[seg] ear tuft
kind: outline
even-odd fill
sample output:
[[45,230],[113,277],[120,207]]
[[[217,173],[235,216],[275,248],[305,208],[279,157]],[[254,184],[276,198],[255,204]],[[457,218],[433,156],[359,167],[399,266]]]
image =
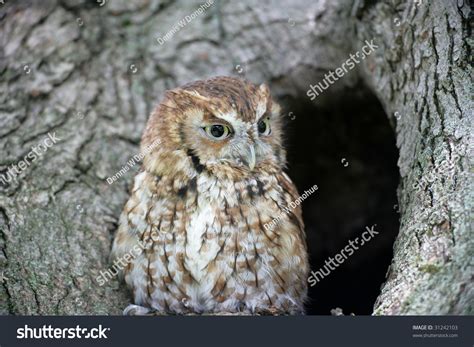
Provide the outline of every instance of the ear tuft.
[[183,88],[182,92],[192,97],[193,98],[198,99],[202,101],[209,102],[210,100],[210,99],[204,96],[203,96],[196,91],[194,90],[184,90]]
[[271,109],[272,115],[277,116],[279,116],[281,113],[281,107],[278,103],[274,102],[273,102],[271,107],[272,107]]
[[261,84],[259,87],[259,90],[261,94],[264,98],[268,99],[270,95],[270,91],[269,87],[265,84]]

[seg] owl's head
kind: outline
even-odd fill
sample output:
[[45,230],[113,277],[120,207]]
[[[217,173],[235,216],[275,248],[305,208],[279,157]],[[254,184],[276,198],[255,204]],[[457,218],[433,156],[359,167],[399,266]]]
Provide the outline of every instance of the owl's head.
[[162,142],[148,154],[144,158],[145,169],[158,175],[183,174],[191,178],[204,170],[219,176],[241,176],[252,175],[259,171],[272,172],[280,171],[285,162],[285,152],[282,146],[282,121],[279,113],[280,107],[272,101],[268,87],[264,85],[256,86],[246,81],[231,77],[216,77],[211,79],[191,83],[167,92],[164,99],[150,117],[142,141],[142,152],[158,140]]

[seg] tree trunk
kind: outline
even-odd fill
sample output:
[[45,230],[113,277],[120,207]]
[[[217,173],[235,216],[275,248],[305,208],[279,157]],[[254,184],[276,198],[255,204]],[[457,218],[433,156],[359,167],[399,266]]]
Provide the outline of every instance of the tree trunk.
[[367,9],[361,9],[356,27],[358,42],[372,38],[379,46],[372,60],[363,65],[362,77],[381,101],[389,117],[393,119],[400,156],[398,162],[401,180],[398,192],[401,209],[401,228],[394,247],[394,258],[388,272],[388,277],[374,308],[374,314],[473,314],[474,293],[472,260],[474,252],[472,225],[473,200],[468,168],[473,166],[468,147],[472,144],[472,68],[469,64],[472,40],[468,19],[470,12],[464,1],[419,1],[395,1],[394,6],[378,3]]
[[50,135],[61,139],[8,182],[0,180],[0,285],[0,314],[120,314],[130,299],[125,287],[115,278],[100,286],[95,278],[109,267],[108,257],[119,214],[128,196],[128,189],[138,164],[110,185],[108,181],[139,151],[138,144],[148,116],[166,90],[190,81],[216,75],[239,75],[259,83],[267,81],[277,99],[288,95],[305,98],[310,84],[322,79],[328,70],[334,70],[368,39],[380,47],[316,101],[320,104],[329,104],[349,87],[362,83],[380,99],[395,130],[399,150],[401,226],[389,275],[375,306],[374,314],[472,314],[473,289],[471,276],[473,243],[469,220],[472,209],[468,174],[471,163],[468,154],[472,116],[469,94],[470,84],[468,6],[442,0],[426,3],[394,1],[399,5],[346,0],[310,2],[306,1],[279,2],[268,0],[243,3],[216,0],[164,43],[158,43],[180,20],[196,11],[204,2],[144,0],[131,2],[126,0],[98,1],[47,0],[43,1],[8,1],[0,5],[0,48],[0,174],[19,163],[37,145]]

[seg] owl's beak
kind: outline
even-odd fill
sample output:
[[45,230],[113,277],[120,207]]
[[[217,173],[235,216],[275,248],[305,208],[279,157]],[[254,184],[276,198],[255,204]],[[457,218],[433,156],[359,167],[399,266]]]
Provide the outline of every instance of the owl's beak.
[[246,162],[251,171],[252,170],[253,170],[255,166],[256,161],[255,150],[254,146],[250,144],[249,144],[247,148],[247,151],[245,156]]

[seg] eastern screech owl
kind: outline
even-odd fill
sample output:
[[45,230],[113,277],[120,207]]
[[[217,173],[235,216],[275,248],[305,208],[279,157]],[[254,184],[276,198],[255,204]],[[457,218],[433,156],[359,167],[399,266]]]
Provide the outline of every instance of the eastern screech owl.
[[[162,142],[145,155],[141,171],[136,175],[131,195],[120,218],[119,225],[112,252],[115,258],[125,257],[134,249],[141,248],[139,254],[135,253],[123,270],[126,282],[132,290],[135,304],[126,308],[123,314],[145,314],[151,312],[183,314],[190,313],[226,313],[230,312],[296,314],[303,314],[307,288],[308,261],[301,208],[287,209],[288,205],[299,197],[292,180],[283,172],[286,154],[282,144],[282,121],[277,104],[271,99],[268,87],[264,85],[258,87],[246,81],[229,77],[217,77],[208,80],[194,82],[167,92],[164,99],[151,115],[142,138],[142,152],[158,139]],[[266,224],[278,217],[278,221],[269,228]]]

